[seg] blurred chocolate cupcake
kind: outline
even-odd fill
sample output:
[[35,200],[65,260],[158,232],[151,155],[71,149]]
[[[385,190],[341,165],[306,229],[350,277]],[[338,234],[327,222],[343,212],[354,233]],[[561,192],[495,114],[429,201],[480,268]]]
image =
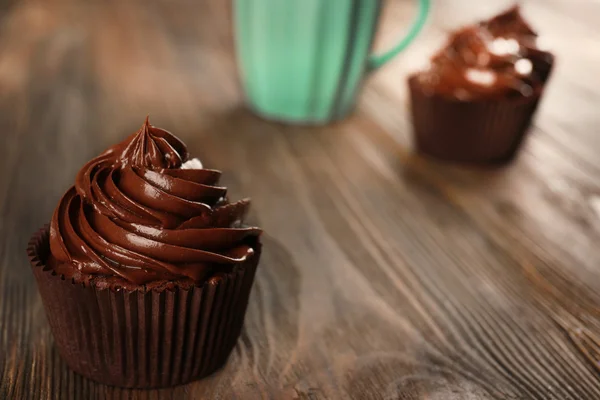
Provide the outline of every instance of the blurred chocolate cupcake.
[[260,253],[260,229],[242,224],[250,201],[228,202],[225,187],[218,186],[220,172],[203,168],[197,159],[188,160],[187,147],[171,133],[149,125],[147,118],[140,130],[87,163],[77,174],[75,184],[61,199],[49,226],[37,232],[30,241],[28,253],[53,335],[61,356],[73,370],[93,380],[115,386],[145,388],[170,386],[184,383],[206,376],[224,364],[240,333]]
[[409,86],[416,147],[418,151],[445,160],[475,163],[503,163],[513,158],[522,142],[549,78],[554,60],[553,54],[537,49],[537,35],[524,20],[516,6],[501,14],[473,26],[463,28],[453,33],[444,48],[432,58],[430,68],[409,77]]

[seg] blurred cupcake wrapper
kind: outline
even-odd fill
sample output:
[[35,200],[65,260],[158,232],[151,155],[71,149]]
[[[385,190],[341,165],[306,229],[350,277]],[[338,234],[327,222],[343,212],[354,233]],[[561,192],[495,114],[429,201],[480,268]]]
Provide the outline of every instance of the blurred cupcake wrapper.
[[256,255],[232,271],[199,286],[160,290],[124,290],[100,289],[92,285],[86,286],[56,274],[45,265],[49,252],[49,232],[46,226],[34,234],[29,243],[27,251],[57,348],[66,364],[77,373],[100,383],[127,388],[153,388],[179,385],[204,377],[224,365],[241,332],[249,296],[260,254],[260,245],[257,245]]
[[542,81],[542,87],[528,97],[469,101],[448,98],[434,93],[425,93],[418,81],[418,74],[410,76],[408,82],[410,94],[412,118],[416,148],[418,152],[444,160],[468,163],[493,164],[502,164],[514,158],[524,139],[551,73],[554,59],[550,53],[541,52],[532,58],[534,69]]

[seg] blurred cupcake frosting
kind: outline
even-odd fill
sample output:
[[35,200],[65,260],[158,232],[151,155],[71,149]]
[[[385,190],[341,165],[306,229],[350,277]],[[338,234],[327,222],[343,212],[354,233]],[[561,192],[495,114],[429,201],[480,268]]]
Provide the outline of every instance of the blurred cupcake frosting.
[[75,185],[63,196],[52,218],[50,230],[51,255],[48,264],[56,273],[79,281],[102,277],[107,284],[116,283],[146,284],[151,282],[176,280],[198,284],[221,272],[227,272],[253,255],[260,229],[243,225],[243,220],[249,206],[249,199],[229,203],[226,196],[227,188],[218,185],[221,172],[204,168],[198,159],[188,160],[188,152],[184,143],[168,131],[152,126],[147,118],[141,128],[124,141],[110,148],[86,164],[77,175]]
[[453,33],[444,47],[432,57],[430,68],[418,74],[418,81],[423,91],[461,100],[469,100],[514,97],[528,97],[541,90],[548,72],[545,68],[552,55],[537,48],[537,35],[523,19],[518,6],[516,6],[490,19],[471,26],[465,27]]

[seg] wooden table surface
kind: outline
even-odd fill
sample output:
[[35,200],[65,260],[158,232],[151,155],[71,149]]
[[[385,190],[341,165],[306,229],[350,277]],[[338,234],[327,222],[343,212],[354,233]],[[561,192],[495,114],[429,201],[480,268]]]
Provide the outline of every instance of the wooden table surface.
[[[232,55],[230,1],[73,1],[40,0],[3,3],[0,19],[0,399],[288,399],[600,399],[600,112],[600,2],[589,0],[524,0],[524,12],[558,58],[558,65],[525,147],[514,164],[498,169],[466,168],[433,161],[413,153],[407,106],[406,75],[423,64],[452,28],[490,15],[511,4],[507,1],[436,0],[427,28],[414,46],[368,80],[355,113],[343,122],[320,128],[291,127],[259,120],[244,109]],[[76,172],[85,161],[138,128],[148,112],[154,124],[177,133],[208,166],[222,169],[233,198],[253,197],[252,221],[265,229],[265,250],[250,301],[244,332],[224,369],[203,381],[170,389],[146,391],[123,390],[93,383],[71,372],[57,354],[24,250],[30,234],[48,221],[61,194],[72,184]],[[414,1],[388,0],[376,46],[385,49],[401,34],[415,10]]]

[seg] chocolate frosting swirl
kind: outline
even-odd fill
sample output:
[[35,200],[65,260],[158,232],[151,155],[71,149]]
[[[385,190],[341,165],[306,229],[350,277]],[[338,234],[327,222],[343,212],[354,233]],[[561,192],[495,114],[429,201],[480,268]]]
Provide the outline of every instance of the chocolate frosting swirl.
[[515,6],[507,11],[479,24],[463,28],[453,33],[445,47],[432,58],[431,67],[417,76],[424,91],[462,100],[514,97],[528,97],[541,90],[552,55],[537,48],[537,35],[521,16],[519,7]]
[[67,276],[117,277],[136,285],[165,280],[181,280],[199,283],[214,273],[223,272],[253,256],[260,229],[242,225],[243,219],[249,206],[247,199],[232,203],[225,198],[227,189],[218,185],[221,173],[215,170],[187,168],[188,152],[184,143],[168,131],[150,125],[147,118],[140,130],[85,164],[76,177],[75,185],[62,198],[52,217],[50,230],[51,266],[57,273]]

